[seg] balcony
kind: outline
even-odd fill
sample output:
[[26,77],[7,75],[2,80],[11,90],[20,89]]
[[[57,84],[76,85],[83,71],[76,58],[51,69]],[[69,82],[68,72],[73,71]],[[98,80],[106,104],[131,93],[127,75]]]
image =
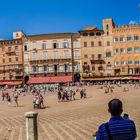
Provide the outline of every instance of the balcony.
[[91,63],[94,64],[105,64],[105,61],[103,57],[98,57],[96,58],[91,58]]
[[35,76],[34,75],[43,77],[46,76],[44,77],[58,76],[65,76],[68,75],[66,76],[72,75],[72,72],[63,72],[65,71],[53,72],[55,71],[47,72],[43,71],[33,72],[31,70],[30,74],[31,76]]
[[70,57],[65,57],[67,58],[62,57],[58,57],[54,58],[51,57],[49,58],[36,59],[32,59],[28,60],[30,61],[30,64],[37,64],[48,63],[61,62],[71,62],[72,58]]
[[11,51],[6,51],[6,54],[9,55],[15,55],[16,54],[15,50],[9,50]]

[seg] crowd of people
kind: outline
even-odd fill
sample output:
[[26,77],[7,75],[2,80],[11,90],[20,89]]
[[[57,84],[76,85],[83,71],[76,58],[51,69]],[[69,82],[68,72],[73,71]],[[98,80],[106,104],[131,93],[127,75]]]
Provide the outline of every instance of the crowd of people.
[[66,87],[59,87],[58,90],[58,102],[62,102],[76,100],[76,96],[79,92],[80,94],[80,98],[83,99],[81,98],[86,98],[87,93],[86,95],[86,90],[87,89],[83,88],[79,90],[79,89],[74,90],[70,88]]
[[[15,87],[11,90],[10,90],[6,87],[2,89],[2,101],[6,101],[8,102],[8,106],[10,105],[13,100],[17,108],[19,105],[18,101],[20,93],[32,93],[33,97],[33,108],[36,109],[40,109],[45,107],[43,94],[53,92],[53,93],[57,93],[58,97],[58,102],[66,102],[74,100],[76,100],[77,95],[79,95],[79,98],[82,99],[87,97],[87,92],[85,87],[83,83],[79,83],[78,85],[77,83],[75,88],[73,88],[74,85],[65,86],[53,85],[48,85],[50,86],[44,85],[28,85],[30,86],[24,85],[23,88],[17,91]],[[128,139],[125,140],[127,140],[131,139],[133,140],[137,137],[135,124],[133,121],[129,120],[129,118],[128,114],[125,114],[122,118],[121,115],[123,111],[122,104],[122,102],[118,99],[112,99],[108,104],[108,110],[111,115],[111,119],[106,123],[101,125],[98,129],[93,135],[95,140],[102,140],[106,139],[113,140],[123,140],[127,137]],[[139,83],[127,83],[126,85],[119,82],[99,82],[95,84],[94,84],[97,88],[102,89],[106,94],[109,93],[114,93],[115,88],[118,87],[122,88],[122,91],[125,92],[129,91],[129,88],[139,89],[140,85]],[[85,85],[92,86],[94,85],[90,83],[89,83]],[[127,131],[129,128],[129,132]]]

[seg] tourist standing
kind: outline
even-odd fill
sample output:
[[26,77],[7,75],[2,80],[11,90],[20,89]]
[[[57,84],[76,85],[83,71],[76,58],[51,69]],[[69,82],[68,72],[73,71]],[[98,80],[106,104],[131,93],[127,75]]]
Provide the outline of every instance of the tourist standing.
[[13,95],[13,96],[15,103],[16,107],[18,107],[19,106],[18,101],[18,93],[16,93],[16,90]]
[[109,111],[111,115],[111,120],[110,118],[109,122],[102,124],[99,128],[97,132],[97,135],[96,140],[135,140],[136,136],[137,137],[135,124],[134,121],[127,119],[123,119],[125,118],[121,117],[122,111],[123,113],[123,109],[122,102],[118,99],[115,99],[111,100],[108,104],[108,111]]

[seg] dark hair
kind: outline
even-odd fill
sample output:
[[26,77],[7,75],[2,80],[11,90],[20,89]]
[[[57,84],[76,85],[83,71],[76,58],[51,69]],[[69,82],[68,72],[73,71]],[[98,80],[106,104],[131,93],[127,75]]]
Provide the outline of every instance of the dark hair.
[[111,115],[116,116],[122,115],[121,114],[123,110],[122,107],[122,101],[121,101],[118,99],[114,99],[112,100],[108,103],[109,111],[111,114]]

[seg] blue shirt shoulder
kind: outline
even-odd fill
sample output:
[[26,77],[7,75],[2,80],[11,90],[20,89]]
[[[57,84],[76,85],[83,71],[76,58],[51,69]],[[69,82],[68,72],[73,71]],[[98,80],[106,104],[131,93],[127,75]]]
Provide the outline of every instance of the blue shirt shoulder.
[[[109,125],[110,133],[113,138],[113,140],[133,140],[137,137],[135,125],[134,121],[130,120],[123,119],[122,117],[112,117],[109,121]],[[105,122],[104,124],[100,125],[97,133],[97,140],[108,140],[108,136],[107,131],[105,126]]]

